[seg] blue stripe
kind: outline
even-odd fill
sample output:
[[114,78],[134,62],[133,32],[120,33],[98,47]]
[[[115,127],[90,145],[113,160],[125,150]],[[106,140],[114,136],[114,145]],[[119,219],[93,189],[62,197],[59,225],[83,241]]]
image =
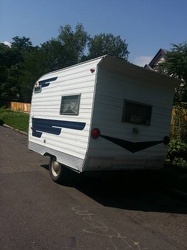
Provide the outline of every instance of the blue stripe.
[[132,142],[117,138],[107,136],[103,135],[99,135],[103,138],[119,146],[124,148],[132,153],[136,153],[137,152],[148,148],[159,144],[163,143],[163,139],[162,141],[153,141],[137,142]]
[[66,128],[76,130],[83,130],[86,124],[87,123],[79,122],[66,121],[58,120],[45,119],[37,118],[32,118],[32,135],[39,138],[41,137],[43,132],[49,133],[51,134],[58,135],[61,133],[61,129],[64,128]]
[[52,77],[54,78],[50,78],[43,80],[42,80],[38,82],[41,87],[48,87],[52,81],[56,81],[58,77]]

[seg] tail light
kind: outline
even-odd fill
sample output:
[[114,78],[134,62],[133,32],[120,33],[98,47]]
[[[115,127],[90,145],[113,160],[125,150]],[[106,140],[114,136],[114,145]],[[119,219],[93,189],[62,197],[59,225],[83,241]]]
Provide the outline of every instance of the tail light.
[[93,130],[92,128],[91,134],[92,138],[97,139],[100,135],[100,130],[98,128],[94,128]]

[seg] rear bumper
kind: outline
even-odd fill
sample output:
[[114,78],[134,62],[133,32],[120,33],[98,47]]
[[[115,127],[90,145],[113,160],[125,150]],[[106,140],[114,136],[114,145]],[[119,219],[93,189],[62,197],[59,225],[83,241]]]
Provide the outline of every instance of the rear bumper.
[[107,158],[90,158],[87,163],[86,166],[85,170],[89,171],[110,170],[128,170],[143,169],[147,169],[158,170],[162,168],[164,164],[165,160],[165,157],[161,156],[162,157],[153,158],[149,158],[145,159],[139,158],[133,159],[135,158],[117,158],[113,157]]

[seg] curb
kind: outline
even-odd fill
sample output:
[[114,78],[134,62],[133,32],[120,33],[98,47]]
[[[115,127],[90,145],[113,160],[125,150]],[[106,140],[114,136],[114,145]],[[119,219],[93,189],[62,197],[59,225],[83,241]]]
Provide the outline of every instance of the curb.
[[6,124],[2,124],[4,125],[2,126],[13,130],[27,136],[29,134],[26,132],[22,131],[18,129],[16,129]]

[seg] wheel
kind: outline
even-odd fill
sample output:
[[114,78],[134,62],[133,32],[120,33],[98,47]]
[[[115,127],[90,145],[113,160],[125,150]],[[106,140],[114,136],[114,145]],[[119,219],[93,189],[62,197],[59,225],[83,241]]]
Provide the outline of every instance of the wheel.
[[58,163],[54,157],[51,157],[49,163],[49,174],[52,180],[57,183],[61,183],[60,182],[62,178],[63,171],[63,167],[62,164]]

